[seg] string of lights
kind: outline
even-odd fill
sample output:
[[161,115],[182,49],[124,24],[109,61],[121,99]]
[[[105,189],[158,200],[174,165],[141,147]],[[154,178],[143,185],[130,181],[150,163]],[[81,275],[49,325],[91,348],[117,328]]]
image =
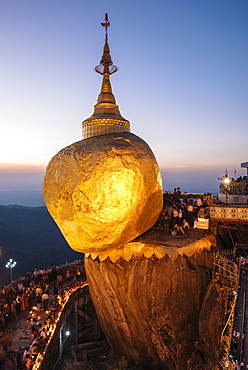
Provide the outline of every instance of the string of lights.
[[[40,369],[48,348],[50,344],[56,330],[59,324],[60,319],[65,306],[69,299],[72,293],[73,293],[78,289],[88,285],[88,283],[86,282],[79,282],[77,286],[74,285],[67,290],[65,291],[65,295],[62,301],[62,297],[58,296],[58,297],[61,307],[54,322],[49,325],[49,328],[47,334],[48,340],[44,349],[42,353],[40,351],[37,356],[32,368],[34,370],[38,370]],[[78,327],[75,331],[70,331],[68,329],[65,333],[66,337],[64,341],[62,343],[62,347],[60,351],[60,354],[53,368],[54,370],[62,354],[63,346],[65,342],[72,332],[79,330],[79,328]]]

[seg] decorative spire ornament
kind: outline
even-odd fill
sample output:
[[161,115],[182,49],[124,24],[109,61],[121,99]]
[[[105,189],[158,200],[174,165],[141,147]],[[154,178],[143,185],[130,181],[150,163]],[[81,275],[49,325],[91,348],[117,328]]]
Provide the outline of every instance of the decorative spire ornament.
[[100,93],[98,96],[97,103],[94,107],[94,111],[91,117],[88,118],[82,122],[82,137],[83,139],[104,134],[126,132],[130,131],[130,122],[121,116],[118,105],[116,105],[116,101],[112,91],[110,80],[110,75],[116,72],[119,69],[113,64],[110,53],[110,49],[108,43],[108,28],[110,25],[107,12],[105,15],[105,23],[100,24],[105,27],[105,42],[103,50],[103,54],[99,65],[95,67],[95,71],[103,76],[103,79]]

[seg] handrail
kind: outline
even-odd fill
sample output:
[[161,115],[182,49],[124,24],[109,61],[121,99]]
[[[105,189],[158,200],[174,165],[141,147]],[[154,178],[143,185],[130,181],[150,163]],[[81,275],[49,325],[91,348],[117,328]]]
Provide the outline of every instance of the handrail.
[[[11,282],[3,287],[4,289],[4,290],[8,291],[11,287],[19,282],[22,282],[26,280],[26,277],[22,276],[19,277],[19,278]],[[58,265],[63,269],[74,265],[80,265],[78,264],[83,263],[83,260],[79,259],[72,262],[67,262],[64,264]],[[55,269],[56,268],[57,265],[55,265]],[[33,277],[33,272],[32,275]],[[78,262],[79,261],[81,262]]]
[[74,292],[80,288],[83,288],[88,285],[87,281],[83,282],[79,282],[81,283],[77,285],[79,286],[72,287],[71,290],[66,292],[66,295],[63,302],[62,302],[60,311],[57,314],[57,316],[54,323],[50,325],[49,332],[49,338],[44,349],[42,353],[40,352],[37,356],[36,360],[33,365],[32,369],[34,370],[38,370],[41,366],[47,350],[54,335],[57,327],[57,323],[59,323],[60,318],[65,307],[70,297]]
[[244,352],[243,348],[244,332],[245,327],[245,323],[246,305],[246,299],[247,291],[246,293],[247,285],[247,272],[245,269],[245,286],[243,299],[242,310],[242,317],[241,334],[241,342],[240,359],[240,363],[243,359]]

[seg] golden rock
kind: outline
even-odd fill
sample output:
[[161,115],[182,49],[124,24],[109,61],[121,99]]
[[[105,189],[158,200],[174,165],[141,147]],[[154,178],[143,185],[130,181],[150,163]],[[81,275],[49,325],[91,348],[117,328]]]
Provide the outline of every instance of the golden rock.
[[104,256],[112,255],[114,260],[123,246],[152,227],[159,217],[162,207],[162,185],[160,173],[156,160],[149,146],[141,139],[130,132],[130,123],[121,114],[113,93],[109,76],[117,71],[117,67],[113,65],[108,44],[107,29],[110,23],[105,21],[106,32],[103,53],[100,64],[94,69],[103,76],[101,88],[93,114],[82,122],[82,141],[77,142],[61,150],[50,162],[47,168],[43,184],[43,195],[48,209],[72,249],[81,252],[97,254],[104,252]]
[[148,145],[139,137],[129,132],[102,135],[88,138],[75,143],[63,149],[51,159],[46,171],[43,183],[43,195],[48,209],[72,249],[80,252],[93,253],[121,248],[127,243],[143,233],[153,226],[159,217],[162,207],[162,185],[160,171],[153,153]]

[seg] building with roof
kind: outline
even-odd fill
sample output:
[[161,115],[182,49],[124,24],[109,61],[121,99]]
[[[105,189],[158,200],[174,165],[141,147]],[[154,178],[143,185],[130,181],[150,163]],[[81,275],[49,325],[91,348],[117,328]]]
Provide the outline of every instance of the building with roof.
[[247,175],[243,176],[240,176],[236,179],[232,178],[228,176],[228,172],[226,171],[225,175],[218,179],[220,180],[218,197],[221,202],[231,204],[243,204],[247,205],[248,203],[248,162],[244,162],[242,163],[241,164],[241,168],[246,168],[247,170]]

